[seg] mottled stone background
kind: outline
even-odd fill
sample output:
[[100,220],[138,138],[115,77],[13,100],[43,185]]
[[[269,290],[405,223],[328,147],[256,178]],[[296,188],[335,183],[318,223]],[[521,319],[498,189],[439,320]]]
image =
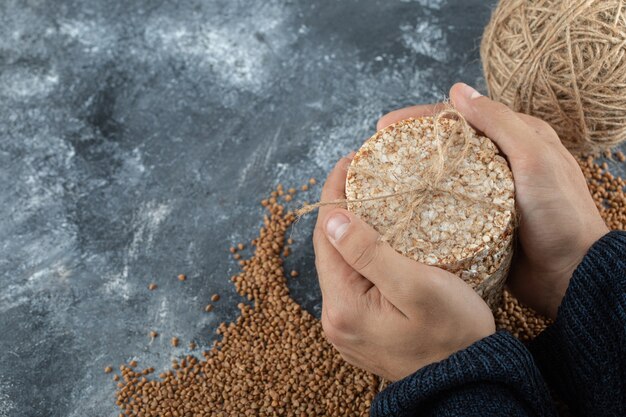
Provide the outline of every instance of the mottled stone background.
[[[440,100],[456,80],[481,85],[478,43],[494,1],[476,0],[281,0],[85,1],[2,0],[0,12],[0,416],[115,416],[114,384],[102,368],[133,359],[162,371],[193,340],[203,347],[211,342],[217,323],[234,318],[239,298],[228,278],[237,269],[228,252],[230,244],[251,239],[261,223],[262,211],[258,203],[275,184],[299,185],[311,176],[321,179],[338,158],[355,148],[374,131],[376,119],[388,110],[410,104]],[[295,299],[319,316],[320,302],[310,242],[312,218],[300,222],[292,234],[297,244],[287,264],[303,273],[290,283]],[[212,314],[201,310],[215,291],[223,296]],[[168,343],[173,334],[180,337],[185,347],[174,349]],[[151,342],[147,333],[154,329],[163,335]],[[190,277],[183,284],[175,278],[181,272]],[[146,288],[153,281],[160,287],[152,293]],[[319,184],[306,199],[317,199]]]

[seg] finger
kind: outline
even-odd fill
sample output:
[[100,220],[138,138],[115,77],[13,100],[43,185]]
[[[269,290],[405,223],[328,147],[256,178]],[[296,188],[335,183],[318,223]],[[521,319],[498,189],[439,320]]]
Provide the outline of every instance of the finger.
[[533,116],[532,116],[519,112],[515,114],[525,123],[538,131],[541,131],[542,133],[550,127],[547,123]]
[[382,240],[378,232],[354,214],[342,209],[332,209],[324,220],[328,240],[341,255],[345,262],[376,286],[383,296],[402,312],[406,307],[414,303],[419,295],[415,293],[420,289],[420,277],[428,275],[439,274],[440,271],[436,268],[416,262],[398,253],[387,243]]
[[530,127],[535,134],[537,138],[545,142],[554,143],[561,143],[559,137],[550,124],[538,118],[522,113],[517,113],[517,116]]
[[316,231],[314,238],[314,242],[315,264],[324,305],[331,307],[345,305],[349,302],[355,301],[361,296],[367,293],[373,284],[363,277],[348,264],[330,242],[324,234]]
[[407,119],[412,117],[417,118],[417,117],[432,116],[436,113],[438,108],[442,107],[442,103],[417,105],[392,111],[382,116],[377,123],[377,130],[380,130],[398,121]]
[[[314,248],[316,257],[316,264],[320,278],[320,285],[323,292],[327,286],[323,280],[325,274],[320,274],[326,269],[331,269],[336,268],[341,264],[345,264],[342,258],[328,241],[323,230],[322,220],[324,217],[324,213],[331,209],[333,206],[322,206],[319,211],[313,237]],[[323,187],[321,195],[320,201],[325,203],[337,200],[345,199],[345,183],[348,167],[351,162],[351,158],[346,157],[339,160],[329,174]]]
[[[315,260],[320,286],[325,304],[331,307],[345,303],[347,299],[351,299],[367,291],[372,286],[348,265],[327,238],[322,223],[326,212],[332,210],[333,206],[324,206],[320,208],[314,232],[313,240],[315,256]],[[345,181],[348,167],[351,161],[351,155],[341,159],[330,173],[323,187],[321,201],[328,202],[345,198]]]
[[498,145],[501,150],[509,157],[524,157],[532,153],[534,148],[541,142],[537,136],[528,132],[533,129],[513,111],[505,105],[483,96],[470,86],[462,83],[457,83],[452,88],[450,92],[451,99],[457,109],[473,127],[481,131]]

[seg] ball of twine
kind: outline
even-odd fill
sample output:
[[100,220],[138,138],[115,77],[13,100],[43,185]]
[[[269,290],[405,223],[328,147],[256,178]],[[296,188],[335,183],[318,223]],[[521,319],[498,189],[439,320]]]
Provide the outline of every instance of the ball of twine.
[[481,44],[481,54],[486,81],[491,98],[506,104],[515,110],[538,117],[551,124],[567,148],[574,153],[593,153],[615,146],[626,138],[626,66],[624,62],[626,51],[626,0],[502,0],[497,7],[485,31]]

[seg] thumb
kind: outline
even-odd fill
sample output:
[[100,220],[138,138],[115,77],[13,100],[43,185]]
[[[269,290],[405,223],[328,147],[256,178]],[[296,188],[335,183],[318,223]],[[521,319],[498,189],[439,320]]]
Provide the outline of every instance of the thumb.
[[388,243],[382,240],[380,234],[373,228],[357,216],[343,209],[336,209],[329,212],[325,221],[325,228],[328,239],[341,255],[347,264],[375,285],[386,298],[393,304],[397,306],[407,299],[407,295],[415,293],[415,288],[420,286],[421,276],[438,272],[438,268],[425,265],[412,260],[395,251]]
[[483,133],[497,144],[502,151],[508,156],[520,156],[529,154],[537,143],[536,135],[528,134],[531,127],[520,118],[518,114],[505,105],[483,96],[473,88],[463,83],[457,83],[451,88],[450,97],[455,107],[472,126]]

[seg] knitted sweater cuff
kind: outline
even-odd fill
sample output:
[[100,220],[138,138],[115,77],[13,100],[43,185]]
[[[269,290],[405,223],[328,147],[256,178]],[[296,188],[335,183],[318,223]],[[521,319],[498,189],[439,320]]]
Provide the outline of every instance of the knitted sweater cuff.
[[[626,411],[626,367],[624,363],[624,347],[626,343],[626,232],[611,232],[595,243],[575,271],[558,312],[556,321],[534,340],[529,347],[548,383],[572,409],[593,413],[593,407],[602,405],[605,409]],[[606,380],[607,384],[598,384],[598,380]]]
[[506,332],[500,331],[452,355],[443,361],[429,365],[404,379],[392,384],[375,398],[371,408],[371,415],[376,417],[389,416],[412,416],[433,405],[433,401],[442,395],[453,393],[455,389],[470,385],[476,386],[481,384],[505,386],[509,389],[513,396],[535,415],[545,415],[545,404],[551,401],[543,380],[529,352],[522,343]]

